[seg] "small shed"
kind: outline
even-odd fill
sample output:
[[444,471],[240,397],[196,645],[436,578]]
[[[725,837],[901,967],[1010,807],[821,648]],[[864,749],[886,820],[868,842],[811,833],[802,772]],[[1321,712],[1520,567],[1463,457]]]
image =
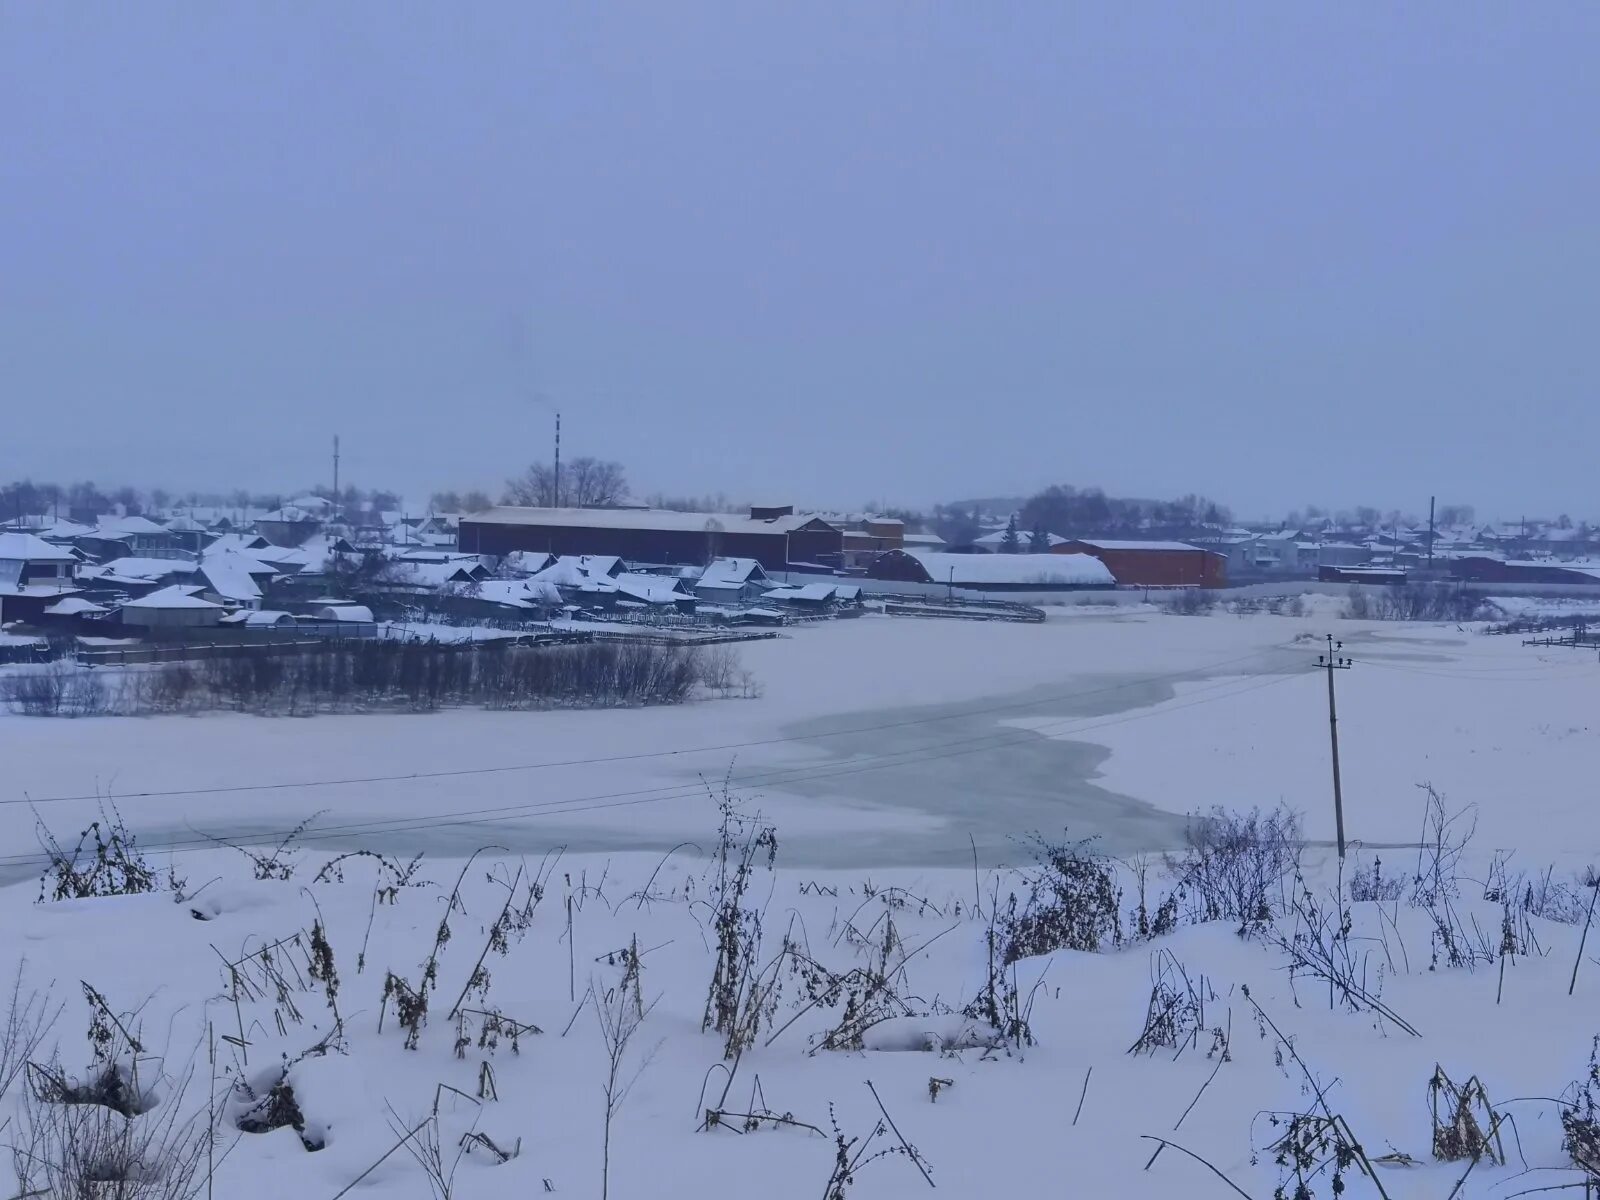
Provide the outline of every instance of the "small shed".
[[118,611],[123,623],[155,628],[212,627],[219,623],[224,613],[223,606],[204,599],[198,593],[202,590],[196,585],[171,585],[144,596],[125,602]]
[[320,620],[359,623],[371,623],[375,620],[372,611],[368,606],[353,604],[342,604],[340,605],[326,605],[316,609],[312,616]]

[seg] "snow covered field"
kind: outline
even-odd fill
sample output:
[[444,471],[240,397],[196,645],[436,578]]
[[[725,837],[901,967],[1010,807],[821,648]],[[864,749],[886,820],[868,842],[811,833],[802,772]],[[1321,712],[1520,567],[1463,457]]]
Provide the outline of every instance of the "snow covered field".
[[[1507,1197],[1524,1188],[1571,1182],[1557,1105],[1546,1101],[1581,1075],[1600,1024],[1600,934],[1579,953],[1587,891],[1570,874],[1600,857],[1590,790],[1600,666],[1584,655],[1438,626],[1368,625],[1306,617],[1067,612],[1038,627],[870,618],[809,627],[741,651],[764,694],[653,710],[268,719],[249,717],[59,720],[0,717],[0,834],[11,885],[0,890],[0,958],[66,1007],[36,1055],[77,1079],[96,1073],[86,981],[141,1044],[136,1082],[158,1102],[133,1128],[179,1113],[219,1126],[215,1194],[232,1198],[438,1195],[399,1137],[438,1138],[446,1169],[470,1132],[517,1156],[469,1141],[450,1189],[459,1198],[602,1194],[608,1058],[601,1024],[646,1011],[617,1074],[634,1084],[611,1121],[610,1197],[908,1198],[930,1189],[956,1196],[1270,1197],[1283,1179],[1271,1113],[1335,1113],[1359,1140],[1376,1178],[1345,1164],[1348,1196]],[[1302,815],[1306,885],[1274,881],[1274,902],[1299,899],[1244,939],[1234,918],[1137,937],[1133,877],[1117,866],[1124,945],[1026,957],[999,974],[998,1009],[1026,1019],[1033,1041],[986,1020],[987,929],[1021,883],[1028,834],[1091,836],[1122,859],[1147,854],[1151,908],[1172,889],[1158,852],[1180,848],[1189,812],[1283,803]],[[702,776],[776,827],[776,869],[758,854],[740,909],[761,918],[754,977],[734,1002],[759,1028],[736,1062],[701,1024],[719,948],[715,806]],[[159,876],[155,893],[39,903],[35,810],[64,839],[97,813],[96,794],[111,794]],[[1365,870],[1379,856],[1400,893],[1385,903],[1335,900],[1325,678],[1311,668],[1325,631],[1342,637],[1357,666],[1338,675],[1347,826]],[[1508,1164],[1433,1161],[1427,1083],[1437,1062],[1458,1083],[1479,1074],[1501,1123]],[[1477,818],[1445,897],[1411,904],[1425,781]],[[1554,865],[1568,902],[1507,910],[1482,885],[1495,849],[1516,850],[1511,871]],[[285,879],[209,839],[284,831],[316,812]],[[1153,1054],[1133,1054],[1162,967],[1189,1032]],[[304,1131],[236,1132],[279,1080],[284,1062]],[[426,856],[410,884],[384,894],[392,870],[365,856],[318,880],[332,853],[355,847]],[[12,1142],[63,1106],[21,1101],[38,1073],[19,1076],[0,1106]],[[412,1050],[399,1012],[433,961],[435,983]],[[864,1163],[841,1184],[830,1105],[850,1150],[918,1149]],[[1347,968],[1343,991],[1306,965],[1325,943]],[[1307,1166],[1311,1195],[1333,1195],[1332,1167]],[[498,1046],[483,1044],[485,1013],[499,1014]],[[1310,904],[1333,920],[1307,939]]]

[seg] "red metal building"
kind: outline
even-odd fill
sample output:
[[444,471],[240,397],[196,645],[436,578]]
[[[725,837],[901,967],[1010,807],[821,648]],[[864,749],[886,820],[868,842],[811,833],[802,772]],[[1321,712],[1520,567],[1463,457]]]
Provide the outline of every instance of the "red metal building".
[[1104,563],[1121,586],[1220,588],[1226,586],[1227,556],[1182,542],[1088,539],[1075,539],[1052,547],[1052,553],[1078,553],[1091,555]]

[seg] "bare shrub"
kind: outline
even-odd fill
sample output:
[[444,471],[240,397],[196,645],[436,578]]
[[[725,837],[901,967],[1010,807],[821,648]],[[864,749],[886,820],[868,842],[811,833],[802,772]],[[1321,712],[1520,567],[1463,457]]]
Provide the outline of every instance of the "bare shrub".
[[1290,906],[1294,924],[1286,934],[1276,921],[1262,926],[1262,936],[1288,956],[1291,990],[1299,977],[1310,977],[1326,985],[1330,1008],[1338,1004],[1353,1012],[1371,1012],[1413,1036],[1420,1036],[1417,1030],[1380,999],[1382,973],[1367,969],[1371,951],[1354,939],[1352,915],[1335,890],[1329,903],[1323,903],[1298,875]]
[[1402,877],[1383,875],[1381,857],[1375,857],[1369,869],[1357,863],[1347,885],[1349,899],[1353,902],[1391,902],[1399,900],[1405,893],[1406,882]]
[[[868,1080],[882,1117],[865,1136],[846,1137],[839,1124],[833,1105],[829,1105],[829,1116],[835,1147],[834,1163],[823,1194],[823,1200],[847,1200],[848,1189],[856,1182],[856,1176],[872,1163],[894,1156],[903,1157],[916,1167],[930,1187],[934,1186],[930,1173],[930,1165],[917,1148],[905,1140],[884,1108],[873,1085]],[[885,1145],[891,1132],[897,1145]]]
[[1579,1080],[1570,1085],[1562,1095],[1560,1117],[1563,1130],[1563,1146],[1576,1166],[1587,1172],[1591,1179],[1600,1179],[1600,1037],[1596,1037],[1592,1043],[1586,1072]]
[[1465,591],[1457,585],[1433,582],[1411,582],[1395,585],[1374,593],[1353,584],[1346,605],[1345,615],[1350,618],[1391,621],[1454,622],[1493,620],[1506,615],[1499,607],[1478,594]]
[[87,1037],[92,1056],[90,1068],[80,1080],[68,1076],[56,1061],[28,1064],[29,1085],[23,1092],[21,1129],[12,1144],[13,1164],[23,1196],[48,1196],[71,1200],[190,1200],[205,1188],[203,1168],[210,1145],[210,1127],[203,1112],[185,1112],[184,1098],[193,1069],[174,1080],[141,1079],[141,1062],[150,1070],[134,1014],[118,1014],[93,986],[82,983],[89,1010]]
[[1499,1127],[1504,1117],[1494,1111],[1483,1085],[1475,1074],[1458,1087],[1437,1064],[1428,1086],[1433,1133],[1432,1146],[1434,1157],[1441,1161],[1479,1160],[1485,1158],[1496,1164],[1505,1163],[1505,1152],[1499,1136]]
[[58,659],[50,663],[21,671],[0,675],[0,701],[21,715],[74,717],[97,715],[114,707],[107,675],[89,671],[66,659]]
[[1412,883],[1411,905],[1426,912],[1433,924],[1431,970],[1440,966],[1473,968],[1478,962],[1493,963],[1499,956],[1494,939],[1477,925],[1475,917],[1465,916],[1456,908],[1460,893],[1460,865],[1476,829],[1476,810],[1470,806],[1452,813],[1446,809],[1443,797],[1428,783],[1417,786],[1425,793],[1423,818],[1416,869]]
[[1583,924],[1589,905],[1588,892],[1594,885],[1596,875],[1593,867],[1568,879],[1557,878],[1553,865],[1531,872],[1512,872],[1508,854],[1497,854],[1492,860],[1483,891],[1484,900],[1501,904],[1525,917],[1532,917],[1568,925]]
[[758,963],[762,934],[762,911],[744,903],[757,866],[763,862],[769,872],[774,865],[777,848],[775,828],[745,814],[741,803],[725,782],[717,802],[720,815],[719,839],[708,896],[717,943],[716,957],[702,1021],[702,1031],[714,1030],[725,1039],[725,1058],[734,1059],[753,1042],[761,1024],[762,1004]]
[[1211,613],[1218,605],[1218,598],[1215,592],[1199,588],[1184,588],[1168,593],[1162,600],[1160,606],[1165,612],[1178,615],[1201,615]]
[[62,846],[41,819],[35,829],[49,864],[41,875],[39,900],[65,900],[149,893],[163,889],[179,891],[183,883],[169,872],[164,879],[149,864],[113,802],[107,801],[101,804],[101,817],[81,832],[71,850]]
[[731,693],[738,684],[741,671],[739,657],[732,647],[725,645],[696,648],[695,656],[702,686],[726,696]]
[[1176,1055],[1195,1045],[1206,1028],[1205,1006],[1212,992],[1203,976],[1196,985],[1182,964],[1170,951],[1162,950],[1152,956],[1152,985],[1143,1029],[1129,1050],[1130,1054],[1153,1054],[1160,1050],[1171,1050]]
[[1192,814],[1187,832],[1187,847],[1179,857],[1168,856],[1167,868],[1181,880],[1190,905],[1190,918],[1196,921],[1237,920],[1241,937],[1263,928],[1288,907],[1290,882],[1298,871],[1303,844],[1298,815],[1281,805],[1266,813],[1257,808],[1240,814],[1216,807],[1208,814]]
[[12,1086],[33,1059],[61,1012],[61,1005],[52,1003],[49,994],[24,989],[25,962],[19,961],[8,998],[4,1020],[0,1025],[0,1100],[4,1099]]
[[183,1114],[181,1086],[157,1111],[131,1118],[103,1105],[54,1103],[25,1092],[21,1133],[11,1148],[21,1195],[61,1197],[65,1200],[193,1200],[206,1190],[206,1164],[211,1132],[201,1113]]
[[1020,873],[1028,894],[1022,902],[1013,892],[998,919],[1002,963],[1008,965],[1020,959],[1066,949],[1090,952],[1122,944],[1121,897],[1113,862],[1093,849],[1093,840],[1053,843],[1034,835],[1035,866]]
[[639,642],[609,642],[550,647],[511,645],[498,641],[457,644],[371,640],[336,643],[294,655],[241,654],[158,665],[128,673],[113,691],[104,686],[105,673],[62,662],[41,670],[0,677],[0,700],[24,715],[55,716],[101,713],[133,715],[224,709],[268,715],[372,711],[435,711],[444,707],[474,705],[498,709],[676,704],[693,698],[709,670],[726,694],[740,687],[749,695],[754,683],[727,655],[706,658],[697,647]]
[[1323,1084],[1299,1053],[1292,1038],[1287,1037],[1251,994],[1248,986],[1240,986],[1239,993],[1254,1013],[1260,1038],[1273,1042],[1275,1059],[1287,1075],[1292,1065],[1303,1081],[1302,1092],[1309,1099],[1305,1111],[1261,1112],[1256,1121],[1264,1121],[1271,1131],[1260,1151],[1279,1167],[1279,1182],[1273,1196],[1296,1200],[1313,1200],[1318,1181],[1326,1179],[1331,1196],[1339,1197],[1348,1191],[1347,1176],[1353,1171],[1366,1178],[1380,1198],[1388,1199],[1379,1176],[1346,1118],[1331,1106],[1327,1096],[1332,1084]]

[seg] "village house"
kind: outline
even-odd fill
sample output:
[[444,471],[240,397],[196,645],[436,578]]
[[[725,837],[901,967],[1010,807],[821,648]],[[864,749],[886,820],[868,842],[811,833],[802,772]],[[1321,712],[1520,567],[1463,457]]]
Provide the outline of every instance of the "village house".
[[752,558],[717,558],[694,581],[694,593],[700,600],[715,604],[734,605],[753,602],[773,587],[772,581],[760,563]]
[[123,625],[165,630],[213,627],[219,623],[225,611],[222,605],[205,599],[199,594],[203,589],[195,585],[173,585],[124,602],[116,613]]
[[95,560],[103,562],[113,558],[134,556],[161,557],[197,552],[200,547],[200,536],[169,530],[143,516],[103,517],[91,532],[73,538],[73,543]]
[[75,573],[78,561],[70,551],[47,542],[32,533],[0,532],[0,622],[36,619],[48,605],[77,590]]

